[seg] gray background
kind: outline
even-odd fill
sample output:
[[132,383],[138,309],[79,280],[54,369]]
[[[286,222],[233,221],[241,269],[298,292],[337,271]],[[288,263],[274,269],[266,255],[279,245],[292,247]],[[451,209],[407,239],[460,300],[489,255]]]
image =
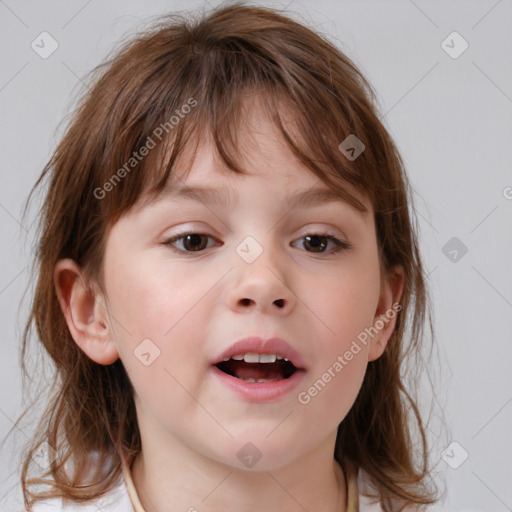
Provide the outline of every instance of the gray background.
[[[512,258],[512,58],[512,1],[432,1],[420,0],[315,2],[253,2],[288,8],[319,31],[330,36],[352,58],[376,88],[385,123],[403,155],[414,189],[424,259],[434,304],[437,341],[442,368],[437,381],[439,402],[448,420],[450,434],[446,440],[439,437],[436,429],[429,430],[437,463],[437,478],[447,486],[447,507],[501,512],[512,509],[511,431],[512,419],[512,274],[509,269]],[[0,252],[0,310],[2,329],[0,368],[0,459],[0,511],[16,511],[19,498],[19,450],[31,431],[30,422],[4,440],[5,436],[29,398],[22,393],[19,365],[19,346],[28,297],[19,305],[28,283],[33,233],[31,221],[21,224],[21,206],[62,132],[62,121],[82,85],[82,77],[103,59],[120,37],[135,29],[142,19],[167,12],[204,6],[200,1],[30,1],[0,0],[0,64],[1,152],[0,223],[2,242]],[[42,31],[48,31],[60,46],[48,59],[42,59],[30,46]],[[442,47],[443,41],[455,30],[469,43],[469,48],[457,58],[450,57]],[[445,452],[452,440],[460,445]],[[459,50],[460,41],[447,43]],[[461,243],[468,249],[462,257]],[[34,373],[42,363],[34,362]],[[469,457],[460,465],[466,451]]]

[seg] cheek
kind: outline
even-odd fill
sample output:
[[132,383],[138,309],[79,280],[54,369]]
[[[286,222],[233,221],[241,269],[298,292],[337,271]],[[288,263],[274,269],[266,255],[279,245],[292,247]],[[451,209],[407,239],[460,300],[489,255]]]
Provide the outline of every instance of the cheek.
[[[140,261],[137,265],[124,264],[117,267],[109,275],[111,323],[115,333],[121,359],[137,391],[144,400],[150,401],[154,404],[163,403],[165,407],[179,399],[180,383],[189,387],[196,386],[195,380],[199,374],[201,359],[196,356],[203,350],[205,332],[201,327],[209,313],[206,309],[212,297],[203,297],[212,285],[204,279],[184,277],[182,273],[176,271],[165,274],[164,269],[158,270],[156,265],[143,265]],[[133,268],[138,269],[135,274]]]
[[341,422],[348,412],[356,399],[363,381],[368,361],[369,341],[366,331],[372,325],[379,296],[379,279],[378,266],[368,266],[367,262],[363,265],[352,265],[341,268],[336,278],[325,282],[311,296],[311,303],[318,307],[317,327],[312,331],[318,348],[315,366],[299,391],[298,402],[304,407],[314,424],[311,432],[327,423],[333,427]]
[[323,328],[316,331],[324,334],[322,343],[330,354],[334,352],[342,353],[350,347],[351,343],[359,334],[372,325],[379,298],[379,274],[372,268],[359,268],[354,266],[341,269],[337,276],[332,277],[316,289],[309,299],[311,308],[316,315],[317,320],[322,320]]
[[297,396],[298,403],[308,411],[308,417],[313,418],[317,427],[327,423],[333,428],[341,422],[352,406],[360,390],[366,370],[368,359],[368,347],[349,337],[345,340],[339,340],[329,345],[324,352],[322,358],[312,371],[310,377],[306,379]]
[[184,280],[183,275],[177,270],[170,271],[166,266],[152,264],[142,261],[131,261],[127,258],[118,265],[111,268],[107,281],[107,289],[110,299],[111,311],[114,323],[121,324],[125,329],[120,331],[116,329],[125,338],[127,330],[135,339],[153,336],[161,340],[194,305],[199,303],[204,291],[199,282],[195,282],[193,278]]

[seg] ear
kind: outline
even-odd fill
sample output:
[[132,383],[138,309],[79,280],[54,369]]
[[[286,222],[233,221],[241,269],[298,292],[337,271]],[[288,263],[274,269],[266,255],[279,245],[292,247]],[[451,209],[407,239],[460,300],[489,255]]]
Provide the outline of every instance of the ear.
[[57,262],[54,269],[54,283],[58,299],[72,337],[76,343],[89,358],[102,365],[108,365],[116,361],[120,357],[113,339],[112,333],[109,328],[108,316],[104,304],[103,296],[92,287],[87,285],[80,268],[72,259],[62,259]]
[[373,321],[371,332],[375,333],[371,339],[370,349],[368,355],[368,361],[372,361],[378,359],[383,353],[396,325],[396,319],[402,307],[398,304],[402,295],[404,280],[404,274],[402,266],[397,265],[390,270],[388,277],[384,276],[381,281],[381,290],[378,304]]

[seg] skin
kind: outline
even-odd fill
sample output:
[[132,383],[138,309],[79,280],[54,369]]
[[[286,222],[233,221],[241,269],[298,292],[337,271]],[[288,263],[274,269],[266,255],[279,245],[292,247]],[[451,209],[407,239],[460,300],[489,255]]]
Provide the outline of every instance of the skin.
[[[54,276],[57,293],[73,339],[91,359],[106,366],[120,358],[135,388],[134,398],[142,440],[142,450],[132,466],[133,481],[146,511],[168,512],[172,510],[227,511],[327,511],[347,509],[344,473],[333,458],[337,428],[357,398],[368,362],[381,356],[395,326],[393,317],[306,406],[298,402],[297,394],[308,389],[349,348],[355,338],[399,302],[403,286],[403,271],[397,267],[386,281],[380,273],[373,210],[369,201],[358,195],[369,211],[364,218],[343,201],[287,211],[283,201],[301,189],[326,186],[294,157],[261,110],[253,107],[250,118],[251,137],[245,137],[246,177],[224,171],[207,140],[201,147],[184,183],[234,189],[240,200],[228,207],[167,197],[141,208],[133,208],[113,226],[107,237],[104,267],[106,295],[87,292],[81,269],[70,259],[58,261]],[[278,336],[289,342],[307,361],[309,369],[299,387],[285,396],[268,403],[251,403],[224,386],[211,372],[209,361],[237,340],[248,335]],[[167,237],[190,230],[212,236],[194,245],[209,244],[202,252],[177,253],[163,243]],[[322,254],[304,240],[307,234],[322,234],[326,230],[354,247],[331,254],[336,245],[330,242]],[[245,262],[234,249],[249,235],[256,239],[264,251],[251,265]],[[133,354],[143,339],[149,339],[160,349],[160,356],[147,367]],[[250,470],[242,465],[236,454],[249,441],[262,453],[262,458]],[[182,251],[187,247],[183,239],[173,244]],[[284,300],[282,308],[275,305],[276,299]]]

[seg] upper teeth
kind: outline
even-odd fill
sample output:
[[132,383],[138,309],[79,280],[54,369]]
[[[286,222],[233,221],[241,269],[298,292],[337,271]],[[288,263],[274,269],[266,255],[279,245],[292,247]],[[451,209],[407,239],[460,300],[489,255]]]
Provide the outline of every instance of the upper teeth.
[[248,363],[273,363],[278,360],[290,361],[286,358],[275,354],[265,354],[249,353],[244,354],[237,354],[227,358],[223,361],[227,361],[230,359],[238,360],[239,361],[243,360]]

